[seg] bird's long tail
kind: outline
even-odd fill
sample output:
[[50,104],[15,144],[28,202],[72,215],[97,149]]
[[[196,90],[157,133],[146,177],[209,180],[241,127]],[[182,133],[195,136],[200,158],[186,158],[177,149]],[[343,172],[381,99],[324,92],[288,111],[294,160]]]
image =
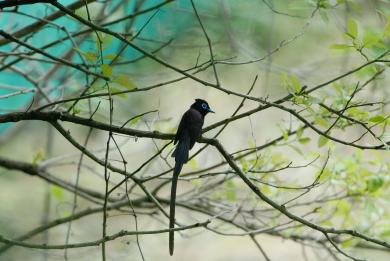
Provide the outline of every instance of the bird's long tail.
[[[182,167],[182,164],[176,162],[174,171],[172,179],[171,190],[170,209],[170,213],[169,228],[173,230],[175,223],[175,211],[176,191],[178,178]],[[174,231],[170,230],[172,231],[169,231],[169,251],[171,256],[173,255],[174,249]]]
[[[172,155],[172,157],[175,157],[175,165],[173,173],[171,188],[170,210],[169,227],[171,229],[173,229],[175,225],[175,212],[176,192],[177,184],[179,175],[183,165],[185,163],[188,161],[188,156],[189,152],[190,142],[189,138],[185,138],[180,141]],[[174,231],[170,229],[169,234],[169,252],[172,257],[174,250]]]

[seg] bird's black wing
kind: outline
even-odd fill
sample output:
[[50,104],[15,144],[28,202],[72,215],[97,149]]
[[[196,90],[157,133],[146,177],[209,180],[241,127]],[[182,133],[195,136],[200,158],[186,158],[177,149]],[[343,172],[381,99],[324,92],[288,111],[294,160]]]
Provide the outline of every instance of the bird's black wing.
[[175,144],[180,140],[184,133],[185,129],[188,124],[185,123],[188,121],[188,116],[185,116],[189,114],[187,110],[183,115],[179,124],[178,129],[175,136],[174,144]]
[[178,143],[181,140],[186,139],[188,134],[190,138],[190,149],[193,147],[197,139],[200,137],[202,128],[204,121],[204,116],[200,114],[197,110],[191,108],[185,112],[179,124],[179,126],[175,136],[174,144]]
[[201,132],[204,121],[204,117],[201,113],[194,109],[190,109],[188,112],[188,116],[189,116],[186,122],[189,135],[190,139],[190,148],[191,150],[197,140],[201,135]]

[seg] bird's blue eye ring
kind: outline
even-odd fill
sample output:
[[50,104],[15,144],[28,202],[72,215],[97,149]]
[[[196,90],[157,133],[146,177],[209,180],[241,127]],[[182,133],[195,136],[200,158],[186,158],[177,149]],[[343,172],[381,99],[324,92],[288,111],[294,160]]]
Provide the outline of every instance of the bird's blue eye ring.
[[203,109],[207,109],[207,104],[204,103],[201,105]]

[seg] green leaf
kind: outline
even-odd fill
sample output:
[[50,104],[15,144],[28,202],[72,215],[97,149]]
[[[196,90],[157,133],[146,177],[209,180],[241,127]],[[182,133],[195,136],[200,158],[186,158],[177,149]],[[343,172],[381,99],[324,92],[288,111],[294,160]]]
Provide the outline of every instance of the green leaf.
[[116,78],[115,76],[114,82],[119,84],[124,87],[130,90],[133,89],[134,89],[135,85],[131,78],[128,75],[124,74],[119,74]]
[[335,82],[334,82],[332,86],[337,92],[339,95],[343,95],[343,91],[342,87],[339,83]]
[[62,217],[65,218],[71,216],[72,212],[71,214],[71,211],[67,210],[64,210],[62,213]]
[[115,54],[109,53],[111,54],[107,54],[103,56],[104,58],[109,59],[113,59],[117,57],[117,55]]
[[385,37],[390,37],[390,19],[386,24],[384,30],[384,34],[383,32],[384,36]]
[[283,132],[283,137],[284,141],[287,141],[289,136],[288,133],[287,129],[286,131],[285,129]]
[[32,164],[36,165],[37,164],[45,158],[45,153],[44,149],[40,148],[41,149],[38,149],[33,158],[32,163]]
[[126,94],[125,93],[121,93],[123,91],[120,89],[115,87],[111,87],[111,93],[118,93],[120,94],[114,94],[117,96],[121,98],[126,98]]
[[276,165],[281,164],[285,162],[285,160],[283,156],[283,154],[279,153],[275,153],[271,155],[271,161],[273,165]]
[[[142,117],[140,116],[137,117],[133,119],[129,122],[130,124],[130,126],[135,125],[137,124]],[[188,162],[190,163],[192,162],[193,163],[196,161],[193,159],[190,161]],[[195,166],[196,168],[196,163]]]
[[282,86],[283,86],[291,93],[298,93],[301,91],[302,87],[302,86],[298,78],[294,75],[287,75],[286,73],[282,73],[281,76],[281,80]]
[[92,62],[96,62],[97,60],[97,55],[93,52],[89,50],[90,51],[88,51],[84,54],[82,55],[85,56],[88,61]]
[[370,118],[369,119],[370,122],[377,123],[384,121],[386,118],[384,115],[377,115],[375,116],[374,116]]
[[350,6],[354,13],[361,14],[361,5],[359,1],[348,1],[349,6]]
[[234,202],[236,199],[236,192],[234,182],[231,180],[229,180],[225,182],[226,190],[226,197],[228,201]]
[[344,200],[340,200],[337,205],[337,207],[341,214],[344,215],[349,212],[352,207],[352,206],[348,201]]
[[105,34],[104,38],[102,39],[102,43],[105,49],[106,48],[109,46],[113,39],[113,36],[108,34]]
[[333,224],[331,220],[329,219],[325,219],[323,220],[319,223],[323,226],[329,226],[327,227],[333,226]]
[[244,158],[240,160],[242,171],[245,172],[248,170],[248,163],[247,162]]
[[299,93],[301,91],[302,87],[300,83],[298,78],[294,75],[291,75],[290,79],[291,81],[291,83],[294,88],[296,93]]
[[[194,158],[192,159],[189,161],[188,160],[188,164],[192,169],[196,169],[197,167],[197,162]],[[136,122],[137,123],[141,117],[138,117],[133,120],[138,119]]]
[[333,44],[329,47],[332,49],[346,49],[352,47],[352,46],[345,44]]
[[299,128],[296,133],[296,135],[298,139],[301,138],[304,130],[303,126],[299,127]]
[[349,116],[354,117],[360,120],[367,120],[367,119],[369,115],[370,114],[366,111],[364,111],[358,108],[354,107],[347,110]]
[[197,190],[199,188],[201,184],[201,180],[199,179],[193,179],[190,181],[196,188]]
[[86,8],[84,6],[80,8],[76,10],[75,9],[75,14],[85,19],[88,19],[88,16]]
[[280,75],[282,85],[286,87],[288,84],[288,75],[284,72],[283,71]]
[[55,198],[59,200],[62,200],[64,197],[64,191],[61,187],[54,185],[50,187],[50,192],[54,197]]
[[348,18],[347,27],[347,34],[350,36],[354,39],[356,39],[358,36],[358,27],[356,21],[351,18],[349,20]]
[[328,121],[325,119],[321,117],[316,117],[315,119],[315,123],[322,127],[327,128],[328,126]]
[[378,176],[373,176],[366,180],[366,187],[368,192],[372,193],[376,191],[381,188],[384,184],[384,181],[382,177]]
[[96,49],[99,50],[99,54],[101,52],[104,46],[103,45],[101,41],[103,40],[103,33],[101,32],[95,32],[97,33],[93,33],[94,41],[95,39]]
[[79,114],[83,111],[78,107],[74,106],[72,110],[72,114],[75,115]]
[[322,19],[326,24],[327,22],[328,24],[329,20],[327,13],[321,9],[320,8],[319,13]]
[[367,46],[375,45],[377,43],[381,40],[379,35],[367,30],[366,30],[363,35],[363,37],[362,42],[364,47],[369,47]]
[[91,62],[95,62],[97,58],[96,54],[91,51],[84,52],[84,51],[78,48],[72,48],[75,50],[81,55],[87,59],[87,60]]
[[89,89],[88,94],[93,94],[93,93],[101,91],[106,90],[106,84],[102,82],[104,81],[100,79],[94,82],[93,83]]
[[300,138],[298,141],[302,144],[306,144],[310,142],[310,138],[308,137],[303,137],[305,138]]
[[104,76],[111,77],[113,73],[112,67],[110,65],[106,64],[102,64],[101,67],[102,72]]
[[341,246],[344,248],[352,247],[359,243],[359,241],[353,238],[349,238],[351,239],[343,240],[345,241],[341,242]]
[[324,136],[321,135],[318,140],[318,143],[317,144],[319,148],[320,148],[327,144],[329,140],[329,139]]
[[[328,168],[324,168],[326,169],[322,170],[322,175],[320,177],[320,182],[322,182],[326,180],[330,177],[331,177],[332,173],[331,172]],[[317,175],[321,174],[319,173],[317,174],[315,175]]]
[[381,237],[386,238],[390,238],[390,229],[388,229],[384,231],[380,234]]

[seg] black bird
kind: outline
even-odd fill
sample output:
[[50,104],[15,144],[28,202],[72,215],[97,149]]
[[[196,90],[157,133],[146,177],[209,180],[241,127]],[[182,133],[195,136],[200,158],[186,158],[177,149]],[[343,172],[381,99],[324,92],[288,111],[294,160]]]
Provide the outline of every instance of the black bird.
[[[169,228],[172,229],[174,228],[175,220],[175,209],[176,189],[177,185],[178,177],[182,168],[183,164],[187,163],[189,156],[189,151],[194,145],[197,139],[200,137],[205,115],[210,112],[215,113],[211,109],[206,101],[201,99],[195,99],[195,103],[192,104],[190,108],[183,115],[180,122],[175,138],[174,144],[178,143],[172,155],[175,159],[175,164],[172,181],[171,189],[170,212],[170,217]],[[170,230],[169,235],[169,250],[171,256],[174,250],[174,232]]]

